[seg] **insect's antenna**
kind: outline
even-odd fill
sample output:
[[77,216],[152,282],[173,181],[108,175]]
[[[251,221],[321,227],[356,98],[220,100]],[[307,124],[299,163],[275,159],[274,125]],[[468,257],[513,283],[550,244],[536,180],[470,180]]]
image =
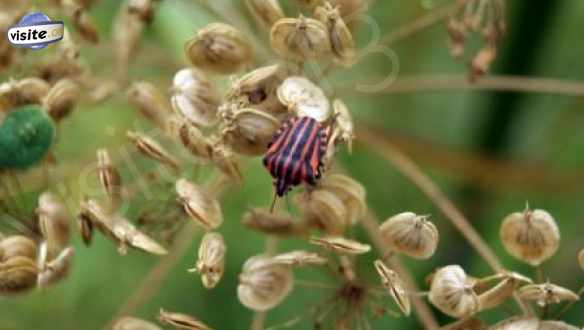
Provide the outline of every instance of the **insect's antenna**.
[[277,191],[274,191],[274,195],[271,205],[270,209],[270,213],[273,213],[276,203],[278,195],[277,197]]

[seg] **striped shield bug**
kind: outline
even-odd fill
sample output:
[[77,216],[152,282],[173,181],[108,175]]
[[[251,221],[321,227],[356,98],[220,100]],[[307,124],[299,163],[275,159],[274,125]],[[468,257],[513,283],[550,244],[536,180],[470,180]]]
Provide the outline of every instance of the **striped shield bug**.
[[274,136],[263,159],[264,166],[268,169],[275,181],[276,194],[280,197],[284,196],[292,187],[304,182],[309,184],[314,185],[321,174],[322,160],[325,153],[327,142],[327,130],[316,120],[310,117],[298,117],[291,119],[284,123]]

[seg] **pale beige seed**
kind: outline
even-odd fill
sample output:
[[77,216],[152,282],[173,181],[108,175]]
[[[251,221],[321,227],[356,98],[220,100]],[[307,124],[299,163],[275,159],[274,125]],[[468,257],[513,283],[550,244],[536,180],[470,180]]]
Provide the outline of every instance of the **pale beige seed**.
[[502,304],[505,300],[511,296],[520,285],[532,283],[532,280],[520,274],[512,272],[500,274],[501,281],[488,290],[479,295],[479,302],[480,310],[483,311],[487,309],[494,308]]
[[144,320],[132,317],[122,317],[117,319],[112,326],[112,330],[161,330],[161,328],[154,324]]
[[283,18],[276,22],[272,27],[270,35],[271,48],[280,56],[287,59],[298,61],[303,61],[311,59],[317,59],[323,56],[330,51],[331,47],[327,27],[317,20],[301,16],[298,18]]
[[329,235],[342,235],[350,225],[348,220],[349,214],[347,208],[342,199],[330,191],[318,189],[310,192],[307,191],[299,195],[296,199],[296,203],[301,211],[305,219],[315,225]]
[[313,237],[309,238],[309,242],[330,251],[341,254],[353,255],[357,255],[366,253],[371,250],[371,246],[366,244],[361,243],[357,241],[338,236],[326,236],[324,237]]
[[64,249],[53,259],[46,258],[46,248],[46,246],[41,248],[41,252],[40,254],[45,256],[39,258],[39,272],[37,280],[37,285],[41,288],[45,288],[62,280],[67,277],[70,271],[74,254],[74,249],[70,246]]
[[84,40],[95,44],[99,42],[99,36],[97,28],[95,24],[87,12],[83,7],[79,5],[77,1],[73,0],[62,0],[61,3],[66,14],[70,19],[75,29],[78,33]]
[[100,183],[106,194],[110,200],[113,209],[117,208],[120,204],[121,200],[121,177],[118,170],[114,165],[108,152],[106,149],[97,149],[98,169],[98,174]]
[[159,313],[159,319],[162,323],[170,325],[176,329],[185,330],[213,330],[201,321],[189,315],[180,313],[169,312],[161,309]]
[[325,264],[328,262],[328,258],[323,257],[316,253],[302,250],[296,250],[288,252],[279,254],[273,257],[274,262],[280,264],[294,267],[315,266],[320,266]]
[[264,27],[268,29],[272,27],[275,22],[285,17],[285,15],[278,1],[279,0],[246,0],[245,2],[247,7],[249,11],[257,22]]
[[44,192],[39,197],[36,213],[38,217],[39,227],[47,246],[47,254],[49,258],[53,258],[57,256],[63,248],[69,245],[70,239],[69,214],[63,202],[55,195],[49,192]]
[[227,177],[239,184],[243,183],[243,178],[237,157],[227,146],[218,144],[214,146],[212,153],[212,160],[215,166]]
[[178,71],[174,76],[173,83],[171,101],[172,106],[176,112],[195,125],[207,127],[215,124],[218,118],[217,111],[220,101],[220,97],[208,78],[206,77],[204,73],[195,68],[186,68]]
[[404,315],[409,316],[411,312],[411,305],[407,288],[405,284],[399,275],[394,271],[387,266],[385,264],[382,260],[377,260],[373,263],[380,277],[382,284],[394,301],[398,306]]
[[226,246],[223,237],[218,233],[210,232],[205,234],[201,242],[198,252],[198,259],[195,268],[189,270],[189,272],[197,272],[201,274],[202,282],[205,288],[210,289],[215,287],[219,282],[223,275],[225,267],[225,260]]
[[142,154],[167,166],[173,170],[178,172],[179,166],[177,162],[158,142],[151,138],[141,133],[132,131],[128,131],[127,134],[128,137]]
[[557,304],[564,301],[576,301],[580,299],[579,295],[568,289],[548,282],[549,283],[537,284],[532,284],[524,286],[519,290],[519,295],[523,300],[536,301],[541,306],[552,304]]
[[335,120],[333,126],[333,132],[330,138],[330,140],[336,143],[341,142],[346,144],[350,154],[352,151],[352,144],[354,137],[354,126],[352,117],[346,105],[343,101],[339,99],[335,99],[333,102],[333,111]]
[[22,293],[31,289],[36,285],[37,274],[38,272],[34,259],[24,256],[14,256],[6,259],[0,263],[0,295],[10,295]]
[[198,224],[207,230],[217,229],[223,222],[223,216],[219,202],[201,187],[190,182],[185,179],[180,179],[176,181],[175,187],[176,191],[186,213]]
[[495,330],[540,330],[539,325],[540,321],[535,317],[526,317],[516,316],[502,321],[496,324],[488,329]]
[[130,1],[127,1],[121,5],[119,11],[116,16],[113,23],[113,33],[112,37],[115,47],[115,51],[117,66],[120,74],[124,78],[126,77],[130,62],[134,59],[139,47],[140,38],[147,23],[142,17],[131,10]]
[[28,258],[32,260],[36,260],[37,256],[37,247],[34,241],[26,236],[18,235],[14,235],[3,238],[0,242],[0,247],[3,251],[3,260],[8,260],[14,257],[24,257]]
[[44,104],[50,116],[57,122],[67,117],[71,112],[78,101],[80,90],[78,85],[73,80],[67,79],[61,79],[49,91],[44,100]]
[[579,264],[582,270],[584,271],[584,249],[580,250],[580,251],[578,255],[578,258]]
[[204,70],[222,74],[229,74],[234,73],[244,68],[249,65],[252,59],[252,48],[250,43],[246,37],[237,29],[227,24],[221,23],[211,23],[196,33],[185,45],[185,51],[187,58],[191,63],[199,68]]
[[172,113],[172,109],[166,98],[158,88],[151,83],[146,81],[139,81],[132,84],[127,93],[128,100],[139,112],[144,117],[160,128],[164,128],[169,114]]
[[472,281],[461,267],[457,265],[450,265],[439,269],[434,275],[432,281],[430,289],[429,298],[430,303],[444,313],[452,317],[459,318],[467,317],[479,311],[480,306],[478,297],[473,290],[473,285]]
[[179,120],[177,124],[176,133],[175,133],[182,144],[193,156],[206,160],[211,158],[213,150],[213,146],[210,140],[206,137],[204,135],[201,130],[187,121],[183,120]]
[[500,228],[500,238],[507,252],[514,257],[533,266],[537,266],[555,254],[559,246],[560,240],[560,234],[559,229],[553,217],[547,211],[541,210],[531,210],[527,208],[525,211],[512,213],[505,218]]
[[224,126],[222,130],[223,141],[232,148],[235,152],[250,156],[257,156],[265,153],[268,145],[273,138],[274,135],[281,125],[280,121],[270,114],[249,108],[245,108],[237,111],[233,114],[233,118],[229,118],[224,122]]
[[310,117],[320,122],[325,122],[331,115],[331,109],[329,101],[322,89],[305,77],[297,76],[291,76],[284,80],[277,90],[278,97],[281,103],[287,106],[288,110],[295,113],[299,117]]
[[342,17],[339,7],[334,7],[326,1],[323,6],[317,7],[314,14],[315,18],[324,24],[327,28],[332,52],[337,62],[341,65],[348,67],[352,66],[355,63],[356,53],[355,43],[351,32]]
[[81,235],[83,241],[86,246],[89,246],[91,243],[93,235],[93,225],[91,221],[90,217],[87,213],[81,212],[77,215],[76,220],[78,230]]
[[540,321],[539,327],[538,330],[581,330],[582,328],[568,324],[562,321],[556,321],[546,320],[544,321]]
[[433,223],[429,221],[427,216],[419,216],[411,212],[404,212],[391,217],[381,224],[379,228],[381,235],[390,247],[413,258],[422,259],[428,259],[435,253],[439,239],[439,235],[437,229]]
[[34,77],[30,77],[19,80],[10,79],[6,82],[0,84],[0,110],[7,110],[19,105],[34,103],[35,104],[40,104],[47,94],[49,92],[50,86],[45,80]]
[[257,311],[266,311],[275,307],[283,301],[290,293],[293,287],[293,274],[290,267],[283,265],[274,262],[272,258],[264,255],[258,255],[247,260],[243,266],[242,272],[239,276],[238,295],[239,301],[248,308]]
[[338,173],[330,173],[323,177],[318,184],[318,190],[325,190],[334,194],[339,198],[340,198],[348,212],[348,224],[352,225],[356,224],[359,218],[365,215],[367,209],[366,200],[366,193],[365,189],[361,183],[346,175]]
[[248,106],[252,108],[274,114],[279,114],[287,110],[278,99],[277,94],[277,89],[284,79],[284,73],[280,64],[276,64],[258,68],[242,76],[234,81],[227,97],[231,102],[237,105],[235,109]]
[[264,233],[272,235],[278,235],[285,236],[294,235],[300,232],[300,226],[295,223],[291,215],[283,213],[271,212],[268,209],[254,208],[245,213],[241,221],[243,225],[251,229]]

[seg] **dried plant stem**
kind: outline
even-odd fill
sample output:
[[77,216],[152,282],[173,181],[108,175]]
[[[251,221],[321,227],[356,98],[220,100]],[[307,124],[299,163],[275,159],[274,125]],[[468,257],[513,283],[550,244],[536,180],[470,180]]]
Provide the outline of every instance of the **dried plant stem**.
[[[373,244],[381,256],[392,255],[391,248],[386,244],[384,242],[378,230],[379,223],[376,216],[370,210],[366,216],[361,219],[361,224],[368,234]],[[418,295],[412,295],[411,297],[414,307],[414,311],[425,329],[439,329],[440,327],[428,305],[422,297]],[[400,261],[396,255],[389,258],[385,258],[385,260],[404,280],[409,289],[410,292],[419,292],[419,290],[412,275]]]
[[[436,206],[463,236],[487,264],[496,272],[506,271],[501,262],[496,255],[477,232],[462,213],[446,195],[442,191],[412,160],[402,153],[391,144],[379,137],[376,133],[369,129],[362,129],[358,128],[357,133],[360,142],[376,151],[422,191]],[[514,295],[516,302],[522,310],[524,314],[531,314],[531,312],[526,304],[515,295]]]
[[[254,313],[251,325],[251,330],[263,330],[265,326],[264,326],[267,315],[267,311],[258,312],[260,311]],[[265,255],[272,255],[276,253],[277,249],[278,242],[278,238],[274,236],[268,236],[266,239],[266,243],[264,251]]]

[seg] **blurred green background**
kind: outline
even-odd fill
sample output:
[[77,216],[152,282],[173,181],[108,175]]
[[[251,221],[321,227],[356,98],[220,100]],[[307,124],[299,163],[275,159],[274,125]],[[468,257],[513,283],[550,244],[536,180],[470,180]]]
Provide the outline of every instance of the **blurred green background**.
[[[546,208],[556,218],[562,233],[562,245],[557,255],[543,266],[546,277],[556,283],[576,290],[584,284],[584,274],[578,267],[575,256],[584,245],[584,114],[582,98],[537,94],[479,91],[435,91],[409,93],[340,95],[348,105],[356,121],[382,130],[388,138],[423,167],[465,214],[502,259],[506,267],[531,276],[532,270],[508,256],[503,250],[498,237],[498,227],[505,214],[523,209],[527,200],[533,208]],[[49,289],[0,300],[0,329],[103,329],[160,259],[135,251],[119,257],[114,246],[99,234],[92,246],[86,249],[75,235],[76,254],[72,273],[67,280]],[[230,189],[222,201],[225,222],[221,230],[228,245],[227,266],[224,278],[215,290],[204,290],[198,277],[185,271],[194,265],[200,232],[196,235],[187,253],[149,298],[132,315],[154,321],[159,308],[195,315],[216,329],[248,329],[253,314],[239,303],[236,296],[237,276],[245,259],[263,251],[264,237],[243,228],[239,218],[248,208],[268,204],[272,195],[271,181],[258,158],[246,163],[244,184],[236,189]],[[508,4],[508,35],[503,40],[492,74],[508,74],[578,80],[584,76],[582,33],[584,26],[584,1],[532,1],[510,0]],[[424,288],[424,277],[438,266],[458,263],[474,276],[489,275],[489,269],[425,196],[376,153],[358,142],[351,156],[343,150],[338,159],[351,175],[366,186],[369,206],[383,219],[408,209],[421,214],[429,213],[440,231],[441,241],[437,254],[428,261],[403,260]],[[149,126],[137,116],[121,92],[115,98],[98,106],[81,106],[61,125],[55,153],[58,164],[52,184],[68,187],[74,201],[81,195],[85,183],[78,179],[92,162],[97,147],[113,147],[126,142],[124,130]],[[138,55],[130,69],[130,78],[154,81],[163,91],[169,86],[174,72],[186,64],[182,50],[183,43],[199,28],[217,19],[194,1],[163,0],[152,24],[146,29]],[[436,24],[392,46],[399,58],[399,78],[417,74],[465,73],[466,65],[449,57],[444,24]],[[110,42],[111,24],[120,4],[117,0],[101,0],[91,11],[104,42],[99,46],[83,45],[81,51],[97,77],[112,75],[114,68]],[[392,1],[378,0],[371,5],[370,15],[383,35],[449,2],[445,1]],[[277,324],[306,313],[308,308],[326,299],[330,291],[297,287],[285,302],[268,314],[267,325]],[[332,86],[345,86],[390,70],[384,58],[373,56],[352,69],[333,74],[327,82]],[[221,13],[241,15],[259,42],[266,42],[266,31],[257,31],[242,3],[236,0],[216,0],[211,2]],[[371,320],[374,329],[420,329],[415,317],[386,317]],[[510,301],[501,308],[480,315],[486,321],[500,320],[516,312],[515,305]],[[358,261],[360,274],[372,282],[377,281],[371,265],[377,253],[370,253]],[[578,303],[566,315],[565,320],[579,326],[584,326],[584,303]],[[296,272],[297,278],[322,282],[331,281],[321,271],[309,269]],[[279,248],[307,247],[302,241],[283,241]],[[53,45],[44,51],[26,54],[34,60],[55,51]],[[370,37],[370,31],[359,30],[360,45]],[[10,76],[19,78],[19,71],[2,73],[3,81]],[[294,328],[312,329],[310,319]],[[356,228],[354,236],[366,240],[364,233]],[[441,324],[450,320],[436,312]],[[388,297],[384,303],[397,310]],[[125,178],[131,174],[124,169]]]

